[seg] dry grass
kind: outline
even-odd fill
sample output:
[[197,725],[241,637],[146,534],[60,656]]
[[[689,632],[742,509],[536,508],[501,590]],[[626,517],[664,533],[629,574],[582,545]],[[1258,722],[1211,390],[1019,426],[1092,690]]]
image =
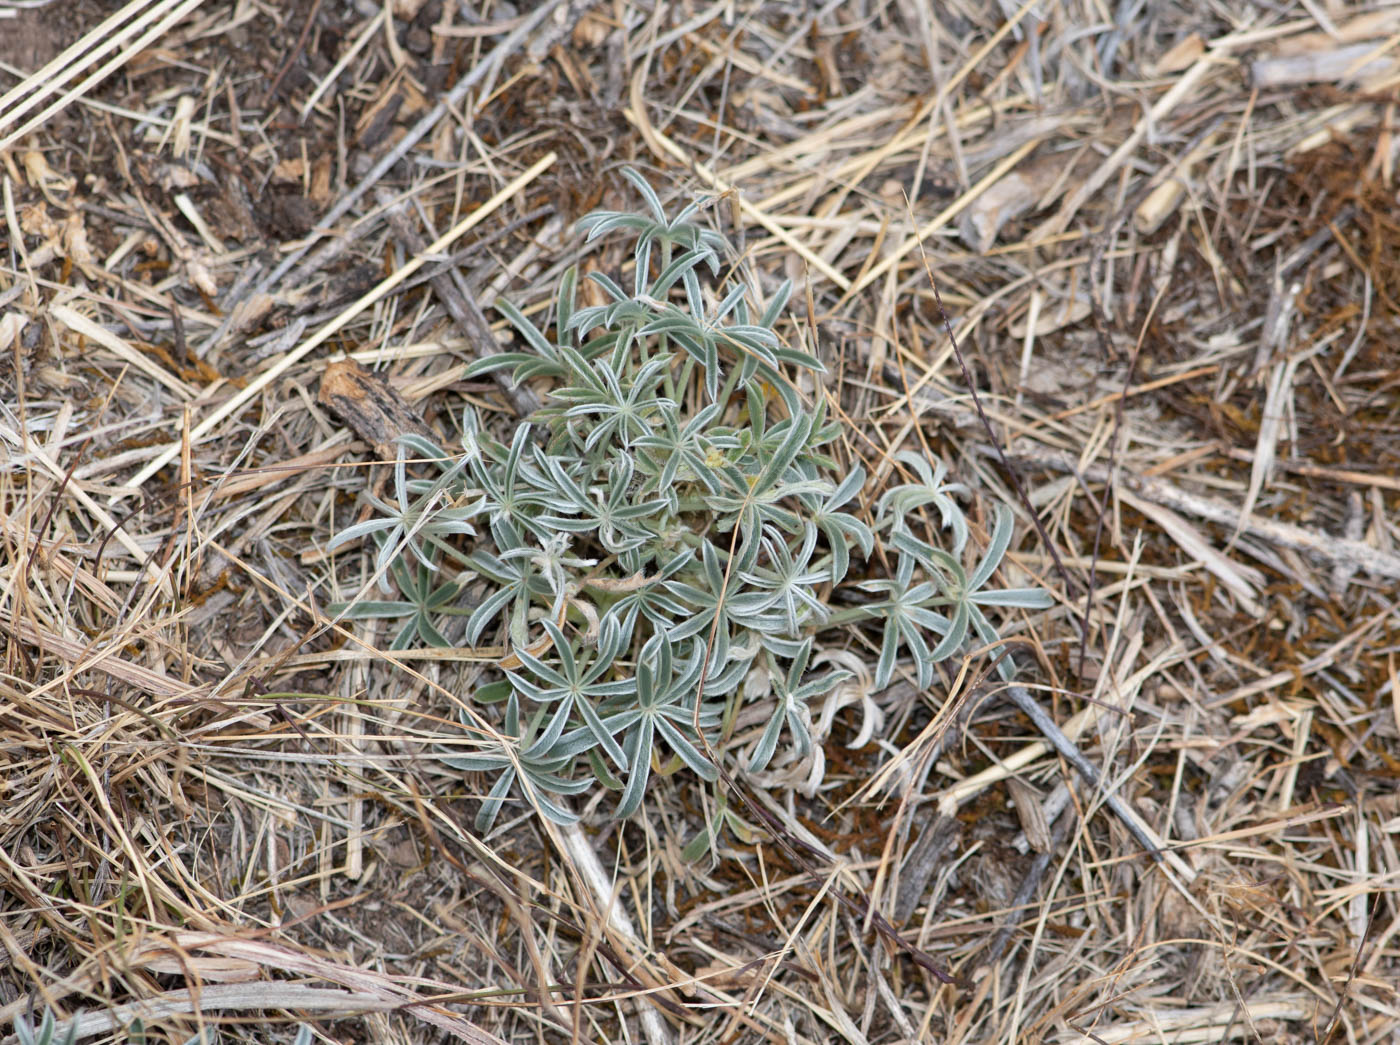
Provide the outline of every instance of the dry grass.
[[[0,9],[2,210],[0,300],[4,668],[0,691],[0,1025],[45,1004],[99,1036],[140,1014],[177,1040],[212,1022],[232,1041],[289,1040],[301,1020],[326,1040],[979,1043],[1400,1041],[1400,802],[1400,547],[1400,229],[1394,221],[1399,8],[1338,3],[768,2],[482,4],[475,24],[450,2],[133,0],[109,26],[97,0]],[[880,476],[897,450],[928,445],[974,488],[973,519],[998,499],[1021,506],[1008,574],[1054,589],[1061,607],[1016,629],[1026,688],[1009,693],[962,674],[923,694],[902,683],[830,718],[827,788],[814,798],[742,776],[730,804],[750,825],[697,865],[680,859],[706,800],[679,775],[653,783],[651,819],[618,827],[598,808],[572,833],[523,815],[486,841],[469,831],[477,785],[431,760],[478,668],[469,657],[389,658],[383,628],[330,629],[321,608],[338,583],[323,547],[364,485],[385,481],[375,452],[316,401],[319,375],[345,352],[382,374],[440,432],[464,396],[504,419],[528,405],[460,375],[486,339],[497,292],[541,308],[562,266],[582,256],[571,223],[595,205],[631,205],[617,170],[639,166],[671,201],[722,191],[708,217],[739,240],[759,281],[799,281],[794,338],[819,347],[846,415],[849,453]],[[848,748],[877,713],[876,739]]]

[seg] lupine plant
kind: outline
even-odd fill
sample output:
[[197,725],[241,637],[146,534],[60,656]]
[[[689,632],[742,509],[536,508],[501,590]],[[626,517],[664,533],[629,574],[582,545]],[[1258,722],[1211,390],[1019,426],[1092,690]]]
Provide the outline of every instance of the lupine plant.
[[[507,301],[496,306],[519,334],[523,347],[478,360],[469,376],[507,369],[516,382],[546,382],[546,406],[501,441],[469,406],[463,416],[463,451],[454,454],[418,436],[404,436],[395,473],[395,501],[372,500],[377,515],[340,533],[331,548],[368,535],[377,542],[376,579],[399,587],[399,600],[335,604],[343,615],[408,618],[394,643],[444,645],[447,615],[466,615],[465,642],[506,646],[498,678],[469,695],[476,715],[498,706],[496,745],[471,754],[442,754],[449,766],[494,777],[476,822],[486,832],[511,797],[524,798],[548,818],[567,823],[574,815],[562,798],[602,786],[618,792],[617,815],[636,812],[664,749],[703,780],[714,780],[728,746],[747,744],[735,765],[752,772],[807,756],[812,746],[810,704],[847,680],[849,672],[809,672],[813,650],[851,644],[851,629],[869,628],[878,652],[872,675],[876,689],[888,687],[903,662],[921,688],[932,683],[934,665],[974,641],[994,647],[999,637],[986,607],[1044,608],[1050,601],[1040,590],[985,590],[1010,543],[1012,514],[998,509],[987,551],[970,573],[962,563],[969,527],[943,463],[897,454],[901,482],[862,501],[867,476],[858,464],[837,464],[840,425],[830,416],[817,357],[785,343],[775,330],[791,291],[785,283],[755,315],[751,288],[719,278],[728,243],[696,222],[698,203],[669,218],[645,179],[625,172],[646,203],[646,213],[598,212],[580,222],[590,241],[619,230],[635,234],[630,289],[602,273],[590,273],[603,303],[579,307],[577,272],[570,268],[560,283],[550,328],[541,329]],[[761,735],[726,741],[747,691],[770,702]],[[436,462],[436,478],[410,478],[409,458]],[[1009,677],[1012,660],[1002,656],[997,668]],[[766,685],[745,687],[755,671]]]

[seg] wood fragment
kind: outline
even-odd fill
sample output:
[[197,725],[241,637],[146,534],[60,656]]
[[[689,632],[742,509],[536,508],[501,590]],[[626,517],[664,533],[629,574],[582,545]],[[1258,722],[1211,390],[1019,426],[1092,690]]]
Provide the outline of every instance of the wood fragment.
[[368,370],[352,359],[343,359],[329,363],[322,374],[317,401],[330,408],[349,424],[359,437],[374,447],[380,457],[392,459],[399,452],[398,439],[407,434],[414,434],[436,443],[437,439],[424,423],[420,416],[384,378]]
[[1249,65],[1252,85],[1261,90],[1308,83],[1330,83],[1354,86],[1362,90],[1390,79],[1400,70],[1400,59],[1384,53],[1384,46],[1368,42],[1308,53],[1298,53],[1256,60]]
[[909,921],[926,892],[930,881],[950,852],[957,848],[961,834],[961,825],[955,817],[935,809],[931,818],[923,827],[917,840],[907,853],[901,866],[891,920],[896,927],[904,927]]
[[1046,192],[1061,178],[1064,166],[1063,159],[1056,157],[1029,162],[1024,169],[1012,171],[970,203],[958,219],[960,232],[965,242],[977,252],[984,253],[991,249],[1002,226],[1034,207],[1043,205]]
[[1014,804],[1017,817],[1031,849],[1037,852],[1048,852],[1051,846],[1050,831],[1042,810],[1038,792],[1018,776],[1012,775],[1006,782]]
[[1140,235],[1150,235],[1158,230],[1176,210],[1186,195],[1194,169],[1209,153],[1215,142],[1215,134],[1207,135],[1173,166],[1172,174],[1148,194],[1134,211],[1134,224]]

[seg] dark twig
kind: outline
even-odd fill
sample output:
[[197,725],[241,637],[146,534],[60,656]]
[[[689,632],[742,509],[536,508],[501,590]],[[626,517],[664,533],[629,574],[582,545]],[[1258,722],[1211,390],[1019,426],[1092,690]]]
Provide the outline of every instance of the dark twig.
[[[1006,690],[1007,698],[1029,717],[1032,722],[1050,744],[1082,777],[1092,792],[1099,790],[1102,778],[1098,770],[1060,728],[1054,720],[1023,686],[1011,685]],[[1110,791],[1103,794],[1103,802],[1120,820],[1143,849],[1159,862],[1167,861],[1169,854],[1160,849],[1156,842],[1146,830],[1140,817],[1131,807],[1114,793]],[[1171,866],[1189,879],[1193,877],[1188,866],[1177,858],[1171,858]]]
[[908,851],[901,869],[892,915],[893,923],[898,926],[904,926],[913,914],[923,896],[934,873],[943,862],[947,853],[954,848],[961,834],[961,823],[955,818],[935,809],[932,817],[924,826],[917,841]]
[[322,4],[323,0],[313,0],[311,8],[296,42],[269,85],[263,97],[263,107],[265,108],[275,96],[283,79],[303,51]]

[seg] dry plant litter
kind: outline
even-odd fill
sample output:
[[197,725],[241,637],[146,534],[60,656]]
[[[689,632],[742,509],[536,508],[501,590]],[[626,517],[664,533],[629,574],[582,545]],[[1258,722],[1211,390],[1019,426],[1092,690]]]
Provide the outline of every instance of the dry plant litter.
[[[1400,234],[1394,224],[1398,6],[1316,0],[1297,4],[720,0],[714,3],[262,0],[0,3],[0,347],[5,665],[0,681],[0,1026],[66,1035],[231,1040],[941,1042],[1396,1042],[1397,1014],[1400,491]],[[851,674],[811,698],[810,733],[825,770],[814,790],[800,759],[750,772],[742,749],[723,753],[714,785],[654,762],[645,815],[615,822],[610,799],[579,802],[572,825],[507,805],[485,836],[473,824],[493,780],[441,761],[462,736],[463,699],[511,653],[470,644],[393,649],[399,626],[377,615],[334,622],[335,586],[372,582],[375,550],[328,546],[374,496],[389,501],[404,434],[445,445],[467,405],[495,433],[551,407],[548,381],[516,385],[478,360],[521,347],[520,320],[549,333],[561,275],[623,272],[623,245],[572,232],[587,212],[638,208],[632,166],[671,212],[708,195],[697,221],[736,248],[725,260],[761,305],[791,280],[793,305],[773,323],[778,343],[819,359],[839,467],[868,477],[849,505],[866,523],[915,460],[944,462],[966,494],[968,566],[998,537],[998,504],[1015,513],[996,585],[1051,591],[1055,607],[996,618],[1018,672],[1008,683],[990,650],[967,648],[925,678],[905,655],[878,681],[880,632],[850,627],[829,667]],[[759,738],[773,706],[757,701],[739,728]],[[407,570],[388,601],[433,595]]]

